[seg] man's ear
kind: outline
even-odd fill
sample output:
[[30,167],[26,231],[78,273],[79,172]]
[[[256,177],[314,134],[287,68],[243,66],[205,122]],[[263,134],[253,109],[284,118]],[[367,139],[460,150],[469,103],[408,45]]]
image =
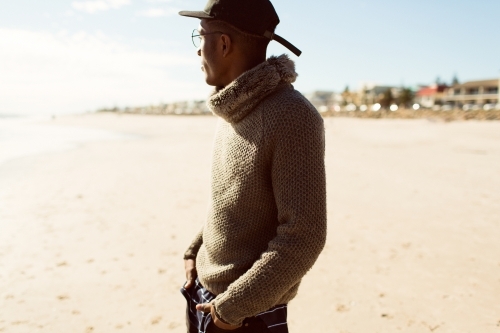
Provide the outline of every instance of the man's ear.
[[221,42],[222,52],[223,57],[225,57],[229,55],[232,51],[232,43],[231,39],[228,35],[224,34],[222,34],[220,38]]

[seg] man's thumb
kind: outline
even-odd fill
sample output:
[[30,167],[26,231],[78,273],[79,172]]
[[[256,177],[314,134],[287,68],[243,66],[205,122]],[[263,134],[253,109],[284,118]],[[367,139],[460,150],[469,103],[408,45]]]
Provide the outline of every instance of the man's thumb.
[[210,312],[211,310],[211,305],[208,303],[203,303],[205,304],[200,304],[196,305],[196,309],[199,311],[203,312],[207,313],[205,312]]

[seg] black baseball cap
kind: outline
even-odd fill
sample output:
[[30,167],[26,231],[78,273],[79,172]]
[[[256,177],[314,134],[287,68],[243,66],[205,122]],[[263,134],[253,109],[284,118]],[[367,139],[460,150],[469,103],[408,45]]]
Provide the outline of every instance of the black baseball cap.
[[286,40],[278,35],[274,34],[275,29],[280,21],[278,16],[273,6],[269,0],[208,0],[208,1],[203,11],[181,11],[178,15],[203,19],[214,19],[226,22],[245,32],[259,36],[265,37],[271,40],[275,40],[287,48],[299,57],[302,52]]

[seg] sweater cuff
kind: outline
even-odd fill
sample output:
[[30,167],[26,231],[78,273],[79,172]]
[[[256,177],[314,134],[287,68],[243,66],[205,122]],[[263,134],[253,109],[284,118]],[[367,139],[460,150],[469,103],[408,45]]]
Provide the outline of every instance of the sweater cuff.
[[219,320],[225,324],[232,325],[226,321],[222,317],[218,312],[215,304],[212,304],[212,307],[213,305],[215,315],[217,318]]
[[213,302],[219,319],[228,324],[237,326],[241,326],[246,316],[235,310],[243,307],[238,307],[234,305],[234,300],[229,299],[229,297],[223,293],[217,296]]
[[183,259],[186,260],[191,260],[189,259],[195,260],[196,258],[196,253],[190,252],[192,251],[187,251],[184,255]]

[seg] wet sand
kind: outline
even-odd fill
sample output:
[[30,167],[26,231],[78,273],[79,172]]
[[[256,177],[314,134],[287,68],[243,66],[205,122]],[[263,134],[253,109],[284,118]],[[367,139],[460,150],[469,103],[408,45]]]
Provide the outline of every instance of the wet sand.
[[[184,281],[182,253],[204,220],[208,202],[211,149],[216,122],[214,117],[116,115],[111,113],[55,118],[51,124],[106,130],[127,135],[124,140],[104,140],[83,144],[75,149],[20,158],[0,165],[0,332],[132,332],[184,332],[184,301],[178,290]],[[345,333],[386,332],[500,332],[500,122],[432,122],[425,120],[360,119],[326,118],[329,234],[326,247],[315,266],[304,279],[298,296],[289,306],[290,332],[326,332]]]

